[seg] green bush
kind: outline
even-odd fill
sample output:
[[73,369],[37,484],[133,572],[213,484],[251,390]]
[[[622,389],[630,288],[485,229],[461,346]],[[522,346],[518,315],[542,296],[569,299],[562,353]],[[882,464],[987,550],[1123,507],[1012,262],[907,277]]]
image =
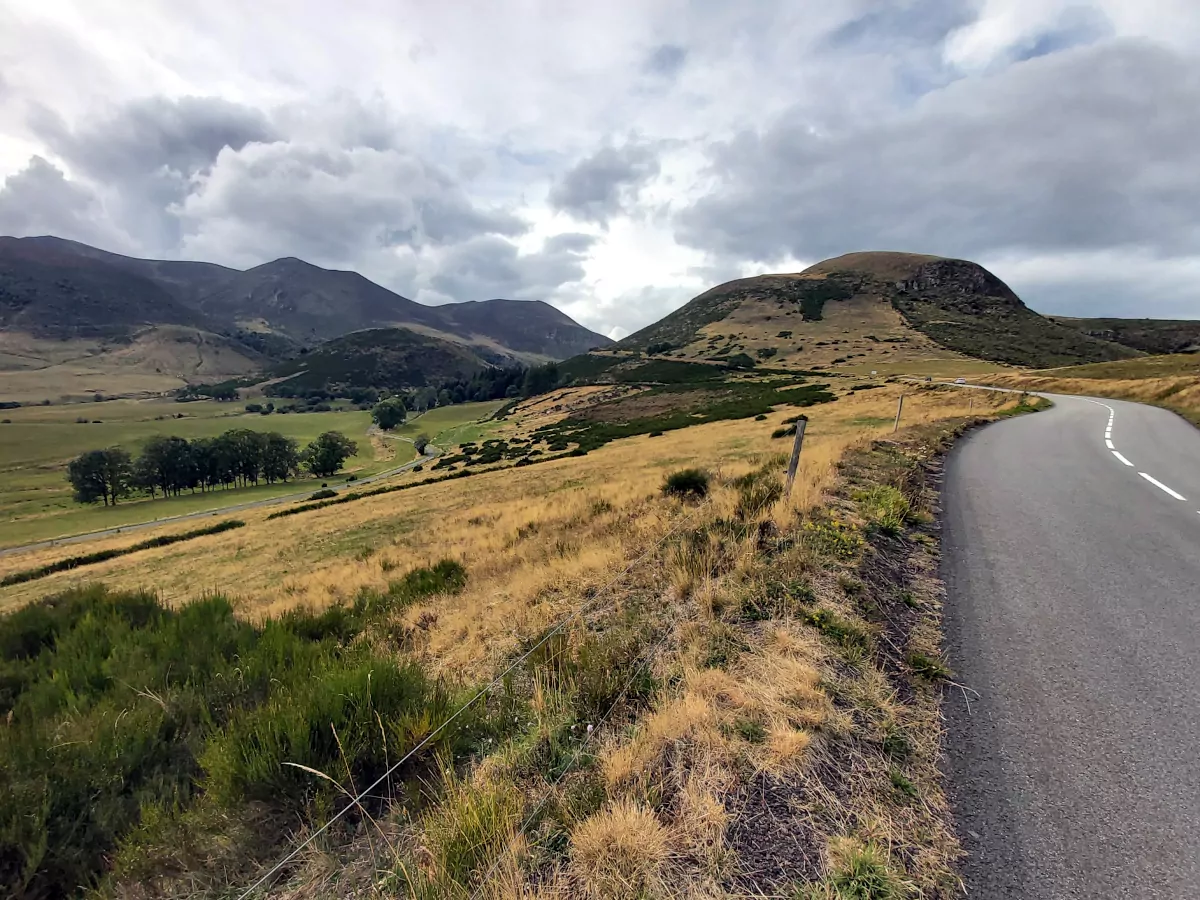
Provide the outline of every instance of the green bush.
[[897,536],[903,532],[904,525],[912,515],[912,504],[898,488],[887,485],[876,485],[868,489],[856,492],[854,497],[872,529],[891,536]]
[[[189,810],[207,809],[237,818],[251,801],[303,816],[327,813],[343,796],[331,783],[291,762],[362,787],[451,715],[458,701],[413,664],[377,654],[370,643],[355,640],[390,604],[339,606],[320,612],[294,611],[256,626],[236,619],[230,602],[216,595],[172,610],[148,593],[111,592],[97,586],[65,592],[0,618],[0,732],[0,896],[65,897],[98,885],[113,860],[145,857],[135,844],[186,826]],[[399,775],[420,777],[436,751],[459,753],[474,745],[485,726],[477,714],[462,715]],[[446,560],[430,568],[413,570],[396,584],[404,599],[462,587],[467,575],[459,563]]]
[[662,487],[662,491],[665,495],[682,498],[705,498],[709,492],[710,476],[708,472],[695,468],[690,468],[673,472],[667,476]]
[[334,490],[326,488],[321,489],[316,491],[308,497],[308,501],[317,501],[332,498],[338,496],[338,493]]

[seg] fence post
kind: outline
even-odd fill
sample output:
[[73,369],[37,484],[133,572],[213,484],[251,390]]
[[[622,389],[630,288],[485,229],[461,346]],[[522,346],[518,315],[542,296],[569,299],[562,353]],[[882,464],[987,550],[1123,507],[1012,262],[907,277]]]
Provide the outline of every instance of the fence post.
[[786,478],[785,497],[789,497],[797,470],[808,419],[806,415],[801,415],[796,424],[795,438]]
[[899,398],[893,433],[897,432],[900,423],[904,400],[904,396],[902,393]]

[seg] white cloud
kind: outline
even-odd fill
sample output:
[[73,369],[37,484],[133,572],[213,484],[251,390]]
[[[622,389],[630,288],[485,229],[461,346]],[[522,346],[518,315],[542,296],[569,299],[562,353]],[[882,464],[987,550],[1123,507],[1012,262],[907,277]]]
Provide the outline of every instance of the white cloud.
[[[830,252],[886,245],[994,259],[1036,306],[1076,308],[1093,298],[1118,312],[1200,314],[1186,287],[1159,290],[1145,303],[1126,289],[1098,293],[1081,261],[1127,261],[1131,271],[1188,273],[1200,204],[1188,160],[1197,156],[1193,73],[1200,48],[1200,7],[1192,0],[840,0],[827,3],[716,4],[702,0],[620,0],[604,4],[542,0],[440,4],[362,0],[343,10],[317,0],[212,1],[187,7],[165,0],[38,0],[0,13],[0,209],[0,228],[19,233],[53,231],[120,250],[250,265],[284,254],[361,272],[409,295],[435,301],[502,295],[545,298],[597,331],[631,332],[722,278],[768,268],[795,269]],[[1104,49],[1142,38],[1142,55],[1122,69]],[[1152,57],[1177,78],[1149,79],[1144,61]],[[1070,74],[1074,94],[1053,77],[1035,78],[1037,71]],[[592,242],[559,243],[554,235],[586,232]]]

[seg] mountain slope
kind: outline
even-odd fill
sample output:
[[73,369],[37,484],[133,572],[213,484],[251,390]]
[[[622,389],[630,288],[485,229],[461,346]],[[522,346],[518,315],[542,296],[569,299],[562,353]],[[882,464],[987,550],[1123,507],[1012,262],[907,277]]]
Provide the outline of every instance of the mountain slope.
[[1200,320],[1172,320],[1105,318],[1075,318],[1059,316],[1049,316],[1056,323],[1095,338],[1120,344],[1148,354],[1194,353],[1200,350]]
[[933,357],[968,358],[1025,366],[1048,366],[1119,359],[1137,355],[1137,351],[1064,327],[1028,309],[1002,281],[973,262],[917,254],[864,251],[821,262],[798,274],[768,275],[736,280],[710,289],[659,322],[618,342],[614,349],[667,352],[678,357],[723,360],[742,353],[778,365],[806,367],[892,365]]
[[613,343],[610,339],[587,329],[553,306],[542,301],[515,301],[504,298],[451,304],[437,308],[454,324],[456,333],[480,337],[489,337],[503,346],[523,354],[529,354],[551,359],[563,359]]
[[333,339],[297,358],[274,366],[270,371],[271,378],[285,378],[273,387],[274,392],[287,395],[313,390],[337,393],[346,388],[369,388],[392,390],[439,385],[447,380],[468,378],[492,364],[464,345],[401,328],[364,330]]
[[0,330],[25,332],[36,337],[60,339],[127,336],[131,329],[162,324],[212,328],[213,323],[153,278],[100,258],[75,252],[68,242],[50,242],[0,237]]
[[264,327],[303,341],[325,340],[365,328],[409,322],[438,327],[445,321],[435,308],[422,305],[394,293],[353,272],[324,269],[295,258],[283,258],[240,272],[224,285],[199,299],[199,307],[208,317],[246,327]]
[[448,340],[474,345],[496,359],[539,361],[566,357],[589,348],[611,343],[545,303],[499,300],[431,307],[405,298],[353,272],[324,269],[294,258],[283,258],[243,271],[203,262],[145,260],[122,256],[70,241],[50,237],[0,238],[0,327],[41,337],[128,337],[133,330],[150,325],[182,325],[218,332],[247,344],[254,352],[286,354],[300,344],[311,344],[367,328],[406,326]]

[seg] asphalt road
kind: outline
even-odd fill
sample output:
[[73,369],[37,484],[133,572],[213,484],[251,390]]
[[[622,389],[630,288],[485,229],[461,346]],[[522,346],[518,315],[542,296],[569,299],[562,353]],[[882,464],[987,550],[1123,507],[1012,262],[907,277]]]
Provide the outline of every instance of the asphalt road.
[[1127,402],[1054,396],[1055,409],[987,426],[963,440],[948,459],[943,493],[947,647],[956,681],[978,692],[978,697],[951,686],[947,692],[947,782],[966,857],[963,873],[970,898],[1139,898],[1200,899],[1200,432],[1170,412]]

